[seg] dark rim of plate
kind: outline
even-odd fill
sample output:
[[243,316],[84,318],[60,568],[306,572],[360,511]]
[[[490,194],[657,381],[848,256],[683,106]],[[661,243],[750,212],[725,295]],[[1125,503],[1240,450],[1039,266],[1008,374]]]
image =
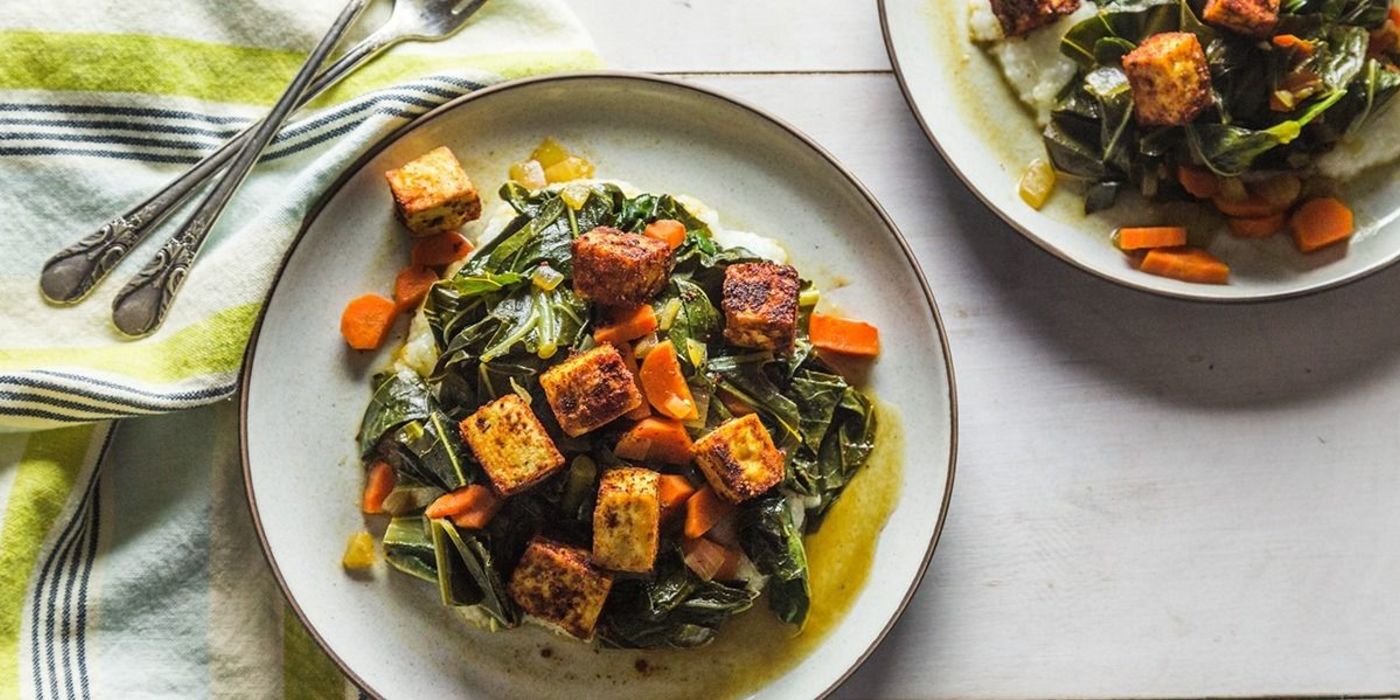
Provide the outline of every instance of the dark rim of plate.
[[352,670],[327,643],[292,595],[269,546],[256,503],[249,462],[247,423],[250,382],[256,349],[270,299],[280,283],[291,256],[326,205],[354,175],[382,151],[421,126],[466,103],[485,98],[493,94],[542,84],[581,80],[619,80],[655,83],[689,91],[731,104],[783,130],[818,155],[858,191],[896,241],[918,279],[938,332],[948,379],[950,431],[948,473],[937,522],[917,572],[894,613],[873,640],[844,673],[817,697],[825,697],[834,691],[854,673],[876,649],[902,615],[923,580],[946,521],[955,476],[958,434],[958,421],[955,378],[946,330],[930,288],[914,253],[893,220],[864,185],[830,153],[792,125],[762,109],[710,89],[674,79],[648,74],[623,71],[588,71],[518,79],[483,88],[451,100],[401,126],[370,147],[363,155],[345,168],[308,211],[297,234],[279,264],[250,335],[240,375],[239,422],[240,455],[245,491],[260,547],[287,602],[318,645],[359,689],[376,698],[385,697]]
[[881,27],[887,54],[902,95],[927,139],[966,188],[983,204],[1014,230],[1046,252],[1080,270],[1100,279],[1131,290],[1155,296],[1202,304],[1257,304],[1307,297],[1351,284],[1400,262],[1400,249],[1390,256],[1337,279],[1312,287],[1245,297],[1212,297],[1189,292],[1157,288],[1125,278],[1112,276],[1094,268],[1070,255],[1021,224],[1010,214],[993,203],[949,155],[920,109],[901,67],[890,29],[887,4],[910,0],[877,0]]

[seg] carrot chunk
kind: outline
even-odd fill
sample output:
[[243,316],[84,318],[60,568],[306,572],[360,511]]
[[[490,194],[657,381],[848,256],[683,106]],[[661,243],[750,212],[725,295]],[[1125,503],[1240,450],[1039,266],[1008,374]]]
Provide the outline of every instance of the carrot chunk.
[[686,500],[686,514],[684,526],[685,537],[696,538],[701,537],[718,523],[735,512],[736,507],[719,496],[708,484]]
[[676,351],[671,341],[667,340],[654,347],[643,360],[640,371],[640,377],[645,395],[654,408],[663,415],[680,420],[685,420],[698,417],[698,410],[688,385],[683,376]]
[[673,474],[664,474],[659,477],[659,501],[663,509],[671,509],[683,505],[697,490],[685,476]]
[[1311,41],[1306,40],[1292,34],[1282,34],[1272,37],[1272,44],[1279,48],[1296,50],[1302,57],[1310,57],[1316,51],[1316,45]]
[[597,328],[593,334],[595,342],[618,344],[645,336],[658,328],[658,321],[654,308],[649,304],[644,304],[633,309],[622,312],[610,320],[610,322]]
[[469,241],[458,232],[446,232],[419,240],[412,249],[411,258],[412,264],[433,267],[445,266],[469,255],[472,250],[472,246]]
[[410,265],[401,270],[396,279],[394,296],[396,304],[400,312],[410,311],[416,308],[426,296],[433,284],[438,281],[437,273],[429,267],[417,265]]
[[1213,201],[1215,205],[1221,212],[1230,217],[1243,218],[1260,218],[1274,215],[1286,209],[1286,205],[1280,206],[1267,200],[1260,196],[1252,194],[1241,199],[1232,200],[1216,196]]
[[378,348],[391,328],[397,314],[397,307],[393,301],[375,294],[366,294],[350,301],[342,313],[340,325],[342,335],[351,348],[359,350],[372,350]]
[[737,548],[723,546],[708,539],[683,538],[681,543],[684,564],[703,580],[731,580],[737,575],[742,555]]
[[1228,225],[1230,232],[1237,237],[1248,238],[1266,238],[1282,230],[1286,223],[1286,218],[1283,212],[1269,216],[1256,218],[1229,218]]
[[442,495],[425,509],[425,515],[430,518],[450,518],[459,527],[477,529],[484,527],[498,511],[503,503],[490,488],[479,484],[473,484]]
[[1291,227],[1296,246],[1304,253],[1313,252],[1323,247],[1347,240],[1354,232],[1354,223],[1353,212],[1344,203],[1334,198],[1317,198],[1304,203],[1292,216]]
[[1221,191],[1221,185],[1218,177],[1207,168],[1189,165],[1183,165],[1178,168],[1178,180],[1184,189],[1193,196],[1204,199],[1215,197]]
[[1159,248],[1148,250],[1140,265],[1141,271],[1156,275],[1191,282],[1214,284],[1224,284],[1228,282],[1229,268],[1227,264],[1204,250],[1187,246],[1173,248]]
[[[646,394],[641,382],[639,365],[633,347],[626,343],[619,343],[614,346],[618,351],[625,365],[632,376],[639,393]],[[635,408],[626,413],[624,417],[634,420],[641,420],[652,415],[648,401],[643,401]]]
[[662,219],[649,224],[644,231],[643,235],[666,243],[674,250],[682,245],[686,236],[686,228],[682,222],[671,219]]
[[384,501],[392,491],[396,482],[396,474],[394,468],[386,462],[378,461],[368,471],[362,501],[362,511],[367,514],[378,514],[384,512],[383,507]]
[[1150,248],[1171,247],[1185,245],[1187,240],[1187,230],[1183,227],[1161,226],[1159,227],[1128,227],[1120,228],[1117,233],[1117,243],[1120,250],[1137,250]]
[[620,437],[614,451],[619,457],[639,461],[655,460],[671,464],[687,464],[692,460],[693,444],[684,426],[677,420],[671,418],[649,417],[640,421]]
[[821,349],[844,354],[871,357],[878,355],[880,348],[878,328],[865,322],[837,317],[814,312],[809,319],[809,337],[814,346]]

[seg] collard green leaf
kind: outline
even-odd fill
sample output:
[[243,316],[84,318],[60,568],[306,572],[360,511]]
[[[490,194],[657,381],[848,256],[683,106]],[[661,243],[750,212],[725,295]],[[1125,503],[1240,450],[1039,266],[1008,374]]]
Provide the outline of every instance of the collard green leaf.
[[358,445],[362,456],[369,456],[388,433],[411,421],[426,419],[432,407],[428,386],[414,372],[404,371],[396,373],[386,373],[375,378],[375,391],[366,409],[358,436]]
[[473,467],[466,461],[465,450],[455,422],[434,407],[426,420],[411,421],[396,430],[381,443],[379,453],[401,473],[410,474],[419,481],[449,491],[482,480]]
[[436,583],[438,579],[436,557],[432,539],[428,533],[426,520],[420,515],[392,518],[383,538],[383,548],[387,562],[398,570],[423,580]]
[[740,512],[740,543],[745,552],[761,573],[768,576],[769,607],[785,622],[801,625],[810,607],[810,587],[807,561],[801,533],[795,525],[785,498],[781,496],[768,496],[747,504]]
[[503,626],[512,627],[520,623],[520,612],[508,596],[501,570],[495,563],[485,535],[476,531],[460,530],[448,520],[430,520],[440,590],[444,605],[454,606],[467,605],[478,606]]
[[689,648],[701,646],[712,641],[722,624],[731,617],[750,608],[757,594],[747,588],[732,586],[716,581],[703,581],[685,567],[678,551],[673,548],[659,554],[653,579],[621,579],[616,581],[600,620],[598,636],[605,645],[621,648]]

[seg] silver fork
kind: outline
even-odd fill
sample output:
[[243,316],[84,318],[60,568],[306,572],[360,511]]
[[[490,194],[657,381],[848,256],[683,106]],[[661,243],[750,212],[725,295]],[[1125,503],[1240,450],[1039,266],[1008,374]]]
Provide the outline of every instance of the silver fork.
[[[40,280],[41,293],[53,303],[72,304],[83,300],[129,252],[149,234],[151,230],[204,183],[219,173],[241,151],[261,123],[254,123],[152,196],[56,254],[45,263]],[[386,23],[318,74],[295,104],[300,107],[338,82],[385,49],[405,41],[439,41],[454,35],[487,0],[395,0],[392,15]]]

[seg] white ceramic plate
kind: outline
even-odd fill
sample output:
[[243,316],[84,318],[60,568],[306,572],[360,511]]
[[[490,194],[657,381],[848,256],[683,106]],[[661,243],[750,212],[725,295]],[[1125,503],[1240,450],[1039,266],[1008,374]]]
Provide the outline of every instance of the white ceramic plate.
[[[275,284],[248,350],[242,397],[244,470],[251,507],[266,554],[287,597],[315,637],[352,679],[372,694],[393,697],[646,697],[761,693],[778,697],[811,697],[826,694],[858,666],[893,624],[922,578],[941,527],[951,487],[955,437],[954,391],[947,347],[932,296],[908,247],[870,194],[825,152],[793,129],[749,107],[688,84],[643,75],[596,73],[527,80],[483,90],[437,109],[383,141],[333,185],[309,217]],[[409,247],[393,213],[382,172],[441,144],[454,149],[492,208],[508,166],[546,135],[556,137],[598,164],[599,176],[627,180],[647,191],[689,193],[719,210],[729,225],[770,235],[786,244],[798,268],[828,290],[823,300],[880,326],[885,351],[869,371],[869,389],[892,411],[882,427],[901,424],[909,440],[888,443],[903,471],[903,483],[875,551],[868,582],[830,634],[775,677],[745,687],[734,680],[786,642],[769,638],[718,654],[703,650],[660,654],[594,649],[530,627],[492,635],[472,628],[439,604],[434,587],[379,566],[370,577],[350,577],[338,565],[348,534],[367,526],[356,505],[363,478],[352,440],[370,393],[369,377],[402,337],[404,323],[383,351],[368,356],[347,351],[337,329],[343,303],[360,293],[387,290]],[[770,615],[758,605],[748,615]]]
[[[1394,177],[1394,167],[1376,168],[1343,189],[1356,212],[1358,230],[1350,244],[1307,255],[1299,254],[1286,234],[1263,241],[1233,239],[1218,218],[1200,215],[1190,204],[1154,211],[1124,201],[1110,211],[1085,217],[1080,198],[1070,191],[1059,191],[1045,208],[1036,212],[1017,197],[1016,184],[1028,161],[1045,157],[1038,127],[999,74],[991,57],[968,40],[968,0],[879,0],[887,48],[904,94],[929,138],[971,190],[1007,223],[1049,252],[1093,274],[1125,286],[1167,296],[1214,302],[1256,301],[1302,295],[1353,281],[1395,262],[1400,256],[1400,180]],[[1109,241],[1110,233],[1121,225],[1190,223],[1192,242],[1203,245],[1232,265],[1229,285],[1200,285],[1158,277],[1137,271]]]

